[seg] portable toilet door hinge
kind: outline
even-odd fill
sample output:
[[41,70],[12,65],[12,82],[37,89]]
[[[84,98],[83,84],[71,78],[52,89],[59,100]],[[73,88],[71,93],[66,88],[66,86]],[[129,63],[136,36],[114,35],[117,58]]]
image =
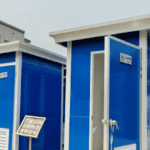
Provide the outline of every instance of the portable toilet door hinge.
[[142,78],[142,67],[140,67],[140,78]]

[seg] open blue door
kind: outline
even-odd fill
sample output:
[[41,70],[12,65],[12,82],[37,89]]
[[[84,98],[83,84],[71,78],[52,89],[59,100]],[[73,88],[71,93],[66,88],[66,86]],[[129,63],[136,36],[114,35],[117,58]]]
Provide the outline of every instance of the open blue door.
[[[113,150],[128,149],[139,150],[140,146],[140,51],[141,51],[140,47],[134,45],[119,39],[108,35],[105,39],[105,56],[104,89],[104,144],[104,150]],[[116,128],[118,124],[118,130]]]

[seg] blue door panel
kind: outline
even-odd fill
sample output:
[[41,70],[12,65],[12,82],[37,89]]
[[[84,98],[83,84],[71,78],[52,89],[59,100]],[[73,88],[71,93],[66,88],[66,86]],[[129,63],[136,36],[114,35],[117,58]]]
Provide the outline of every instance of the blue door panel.
[[71,126],[70,135],[69,149],[72,150],[84,150],[82,149],[88,150],[89,148],[89,117],[72,117],[71,115],[70,120],[70,128]]
[[12,140],[13,124],[13,119],[14,97],[15,75],[15,66],[10,66],[6,67],[0,67],[0,73],[6,72],[8,73],[8,77],[3,79],[0,79],[0,128],[8,128],[9,130],[9,150],[11,150],[12,146]]
[[[138,50],[134,48],[110,39],[110,105],[109,110],[110,114],[110,119],[117,120],[119,126],[119,130],[115,129],[114,134],[113,148],[115,147],[127,145],[136,143],[137,145],[137,150],[139,149],[139,134],[140,129],[139,125],[140,117],[139,107],[140,99],[140,89],[139,85],[140,77],[140,50]],[[128,65],[123,63],[120,63],[120,53],[123,53],[132,56],[132,65]]]

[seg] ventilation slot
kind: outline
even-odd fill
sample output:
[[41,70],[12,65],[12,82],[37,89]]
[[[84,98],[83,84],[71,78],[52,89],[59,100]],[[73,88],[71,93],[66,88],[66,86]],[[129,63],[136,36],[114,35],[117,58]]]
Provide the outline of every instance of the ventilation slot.
[[9,134],[9,129],[0,128],[0,150],[8,150]]

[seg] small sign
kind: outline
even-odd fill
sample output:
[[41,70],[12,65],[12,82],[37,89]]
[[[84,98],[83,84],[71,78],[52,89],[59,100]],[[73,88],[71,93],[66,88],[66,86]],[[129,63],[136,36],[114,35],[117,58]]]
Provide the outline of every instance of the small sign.
[[132,65],[132,56],[121,53],[120,54],[120,62],[127,64]]
[[38,138],[39,133],[46,119],[45,117],[41,117],[31,116],[26,115],[23,120],[19,128],[20,129],[18,129],[16,134],[18,135],[25,136],[29,137]]
[[4,73],[0,73],[0,79],[5,78],[9,77],[8,76],[8,72],[2,72]]

